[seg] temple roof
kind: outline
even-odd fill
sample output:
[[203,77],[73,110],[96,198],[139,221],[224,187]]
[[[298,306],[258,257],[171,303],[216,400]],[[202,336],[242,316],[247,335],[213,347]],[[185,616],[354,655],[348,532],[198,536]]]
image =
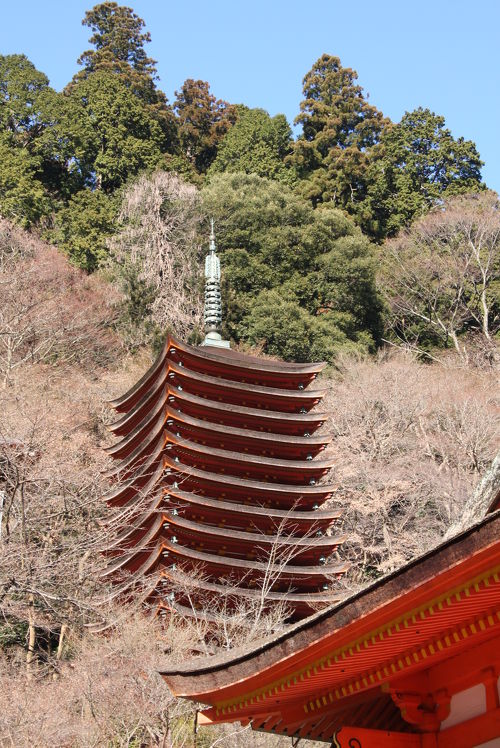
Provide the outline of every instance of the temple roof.
[[[475,668],[480,674],[495,650],[500,661],[500,607],[500,510],[469,529],[345,600],[294,625],[281,634],[211,658],[197,658],[174,668],[164,668],[161,673],[174,694],[211,705],[204,717],[205,722],[250,721],[255,728],[331,742],[345,724],[373,728],[378,726],[369,719],[375,699],[380,698],[381,686],[394,693],[393,705],[399,703],[396,697],[416,683],[407,679],[421,672],[432,672],[438,695],[440,678],[450,694],[466,687]],[[421,724],[440,724],[437,713]],[[357,723],[344,721],[351,718],[356,705]],[[455,661],[464,663],[454,670],[447,663]],[[412,731],[412,726],[406,723],[406,730]]]
[[474,571],[472,558],[485,551],[490,551],[485,559],[481,559],[481,565],[488,567],[500,562],[500,509],[467,530],[448,540],[396,570],[389,573],[337,604],[290,626],[282,633],[218,655],[202,658],[195,658],[173,669],[161,670],[161,674],[169,677],[167,681],[177,695],[187,697],[194,695],[202,701],[201,696],[236,682],[256,669],[259,663],[271,667],[274,663],[278,663],[285,652],[287,657],[302,651],[314,642],[321,643],[328,636],[360,621],[370,612],[379,611],[382,605],[398,600],[401,611],[405,610],[404,595],[414,595],[414,590],[425,585],[439,575],[451,571],[463,562],[468,562]]
[[305,387],[317,376],[327,363],[309,364],[298,364],[264,359],[246,355],[230,349],[210,349],[192,346],[170,336],[167,341],[160,356],[139,381],[122,396],[109,402],[111,406],[121,412],[128,409],[160,378],[164,377],[169,355],[173,360],[174,365],[181,363],[194,372],[257,386],[297,389],[301,385]]

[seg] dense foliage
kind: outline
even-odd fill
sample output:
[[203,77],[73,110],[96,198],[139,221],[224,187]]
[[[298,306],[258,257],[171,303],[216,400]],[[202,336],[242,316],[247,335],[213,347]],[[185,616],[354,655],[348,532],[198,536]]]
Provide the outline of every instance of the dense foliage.
[[226,315],[228,332],[233,337],[253,343],[264,342],[266,352],[300,361],[315,358],[331,360],[342,345],[355,345],[363,350],[373,347],[380,337],[380,307],[374,281],[374,254],[369,242],[340,211],[329,207],[315,211],[310,203],[283,185],[256,175],[224,174],[214,178],[203,191],[205,213],[215,216],[219,246],[225,271],[225,297],[229,301]]
[[253,174],[289,183],[295,180],[295,171],[287,161],[286,157],[290,154],[292,146],[292,134],[291,129],[284,115],[279,114],[272,118],[263,109],[246,109],[239,106],[239,117],[220,145],[216,158],[210,170],[210,174],[227,172]]
[[[291,359],[322,358],[332,361],[340,349],[374,350],[385,335],[400,339],[392,313],[398,290],[385,273],[382,284],[387,303],[385,311],[376,288],[377,255],[384,264],[396,245],[376,248],[450,197],[483,191],[480,158],[473,141],[453,137],[442,116],[422,107],[406,113],[399,123],[392,123],[367,98],[353,69],[343,67],[339,58],[323,53],[303,79],[303,99],[295,124],[302,128],[296,139],[284,114],[270,115],[264,110],[217,99],[206,80],[186,79],[171,106],[158,85],[156,62],[145,51],[151,35],[133,8],[106,1],[87,11],[82,23],[91,30],[90,47],[77,59],[80,67],[61,93],[51,88],[47,77],[22,54],[0,56],[0,216],[42,233],[84,271],[109,270],[113,253],[131,226],[128,214],[131,194],[144,203],[133,205],[134,220],[151,227],[157,258],[140,267],[130,258],[142,248],[128,246],[129,260],[120,249],[120,283],[125,289],[130,324],[150,331],[166,324],[154,302],[168,297],[163,259],[174,246],[187,248],[169,267],[185,275],[194,314],[182,313],[181,331],[198,336],[200,282],[193,285],[194,263],[206,238],[207,215],[215,217],[219,246],[223,255],[226,332],[236,341],[261,345],[266,352]],[[183,237],[168,238],[164,227],[186,210],[191,216]],[[447,346],[452,337],[419,334],[417,346]],[[169,171],[179,175],[174,194],[158,187]],[[438,303],[445,306],[451,289],[443,287]],[[489,283],[493,288],[498,281],[495,269]],[[148,196],[157,196],[153,213]],[[191,200],[190,184],[199,196]],[[142,333],[128,337],[140,342]]]

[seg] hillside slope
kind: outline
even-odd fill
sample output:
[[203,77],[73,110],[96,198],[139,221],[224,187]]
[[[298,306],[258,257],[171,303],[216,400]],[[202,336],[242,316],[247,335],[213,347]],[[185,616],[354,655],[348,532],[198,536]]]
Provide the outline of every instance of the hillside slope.
[[[103,615],[97,604],[103,590],[98,578],[102,562],[98,550],[103,541],[102,518],[107,514],[100,497],[105,489],[101,474],[107,463],[103,448],[110,440],[105,426],[111,416],[105,401],[121,393],[140,377],[152,358],[147,351],[129,354],[115,327],[121,298],[111,286],[74,268],[56,250],[2,221],[0,225],[0,487],[4,493],[0,554],[0,745],[5,746],[192,746],[192,708],[173,701],[157,677],[155,669],[160,657],[182,658],[195,646],[203,647],[203,631],[177,618],[163,628],[139,615],[118,622],[106,638],[85,633],[85,625]],[[340,552],[353,560],[353,569],[345,584],[351,590],[436,544],[456,517],[499,446],[499,406],[496,371],[469,368],[452,356],[430,366],[402,354],[381,354],[376,358],[346,358],[324,380],[330,391],[325,404],[332,420],[324,426],[336,435],[331,448],[337,460],[333,475],[339,486],[334,499],[344,510],[343,527],[351,538]],[[234,736],[201,734],[197,745],[239,746],[248,740],[244,729]],[[254,737],[255,745],[280,745],[270,737]],[[241,627],[234,634],[226,646],[242,643]]]

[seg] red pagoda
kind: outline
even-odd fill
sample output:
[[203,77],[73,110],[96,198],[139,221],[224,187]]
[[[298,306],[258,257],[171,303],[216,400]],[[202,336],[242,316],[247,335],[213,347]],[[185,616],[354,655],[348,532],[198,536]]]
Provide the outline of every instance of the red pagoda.
[[320,508],[332,495],[336,487],[324,482],[333,462],[320,456],[332,437],[317,433],[327,417],[313,410],[326,392],[313,385],[324,364],[295,364],[254,357],[231,350],[221,336],[220,269],[212,228],[210,248],[206,261],[205,321],[206,337],[202,346],[189,345],[169,336],[158,359],[133,388],[111,403],[121,417],[110,427],[120,440],[107,451],[118,462],[108,475],[113,484],[105,500],[127,518],[126,527],[106,549],[111,558],[106,574],[115,582],[116,594],[125,595],[146,579],[146,598],[161,610],[170,606],[187,615],[202,613],[207,618],[206,601],[227,596],[228,588],[235,603],[260,597],[265,586],[268,603],[285,602],[293,619],[299,619],[336,600],[333,581],[348,568],[334,557],[343,537],[331,532],[340,512]]

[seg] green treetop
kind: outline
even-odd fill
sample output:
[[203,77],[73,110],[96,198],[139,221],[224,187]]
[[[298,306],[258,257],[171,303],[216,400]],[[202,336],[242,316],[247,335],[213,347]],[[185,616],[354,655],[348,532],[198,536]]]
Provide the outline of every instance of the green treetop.
[[17,145],[28,146],[38,137],[47,125],[45,111],[47,98],[54,91],[50,88],[47,76],[39,71],[35,67],[25,55],[15,54],[6,56],[0,55],[0,122],[2,129],[10,133]]
[[209,84],[205,81],[189,79],[184,82],[180,91],[175,92],[176,98],[174,107],[177,117],[181,150],[198,174],[204,174],[212,163],[217,154],[218,145],[236,119],[236,109],[224,101],[216,99],[210,92]]
[[113,62],[117,67],[116,72],[123,71],[120,63],[128,66],[137,72],[154,78],[156,74],[156,61],[146,55],[144,44],[151,41],[150,32],[143,32],[146,23],[128,7],[119,5],[115,2],[104,2],[95,6],[85,14],[82,25],[89,27],[94,33],[89,40],[96,48],[83,52],[77,62],[84,66],[87,73],[93,72],[103,67],[108,68]]
[[482,162],[474,143],[461,137],[456,140],[445,124],[444,117],[435,114],[428,109],[419,108],[404,115],[401,122],[386,129],[382,136],[377,156],[372,162],[368,178],[370,185],[368,192],[369,211],[374,219],[373,232],[381,237],[395,234],[400,227],[410,224],[413,219],[430,209],[438,200],[454,195],[478,191],[484,188],[481,179]]
[[27,227],[49,213],[54,203],[68,188],[70,177],[69,169],[70,155],[54,134],[53,126],[58,114],[59,103],[62,97],[50,87],[47,76],[38,70],[25,55],[15,54],[0,57],[0,127],[2,139],[2,168],[0,198],[0,212]]
[[219,148],[217,156],[209,173],[234,172],[252,173],[290,183],[294,181],[294,171],[289,164],[285,164],[285,159],[292,151],[292,135],[290,127],[284,115],[279,114],[271,118],[264,109],[247,109],[240,107],[237,121],[224,138]]
[[110,192],[121,186],[131,176],[142,170],[153,169],[162,163],[164,152],[168,150],[169,144],[161,123],[150,108],[137,98],[120,77],[105,71],[96,71],[86,79],[79,81],[65,98],[65,108],[60,126],[72,145],[75,162],[86,185]]
[[114,2],[104,2],[87,11],[82,24],[90,27],[94,33],[89,40],[96,48],[84,52],[77,61],[85,67],[76,74],[66,88],[66,93],[71,93],[77,85],[97,73],[114,75],[139,99],[148,106],[148,113],[156,119],[169,142],[169,152],[173,152],[176,139],[176,125],[172,110],[168,105],[165,94],[156,87],[156,61],[146,55],[144,44],[150,41],[150,32],[143,32],[145,22],[127,6],[121,6]]
[[306,75],[303,82],[304,99],[301,104],[301,112],[294,122],[302,125],[303,131],[295,144],[291,160],[302,182],[301,190],[314,204],[329,201],[355,215],[366,196],[365,174],[370,160],[370,151],[378,141],[387,121],[379,111],[367,101],[360,86],[356,84],[357,72],[341,66],[340,58],[324,54]]
[[369,242],[344,214],[330,207],[314,210],[310,203],[283,184],[252,174],[227,173],[213,176],[203,192],[205,214],[214,216],[219,250],[222,257],[226,331],[233,339],[262,344],[266,352],[301,361],[316,358],[332,360],[339,349],[349,347],[365,350],[372,348],[381,335],[380,319],[381,308],[375,287],[373,250]]

